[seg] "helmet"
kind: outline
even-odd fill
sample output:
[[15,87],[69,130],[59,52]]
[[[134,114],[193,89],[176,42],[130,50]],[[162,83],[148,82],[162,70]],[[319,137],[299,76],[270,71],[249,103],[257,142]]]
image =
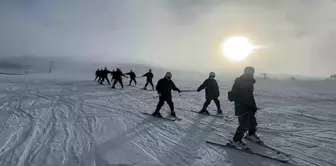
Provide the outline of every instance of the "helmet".
[[255,69],[253,67],[249,66],[244,69],[244,74],[254,74],[255,73]]
[[213,72],[210,72],[209,75],[209,77],[213,77],[213,78],[217,75]]
[[171,72],[167,72],[165,75],[166,78],[171,78],[172,77],[172,73]]
[[149,69],[149,73],[150,72],[153,70]]

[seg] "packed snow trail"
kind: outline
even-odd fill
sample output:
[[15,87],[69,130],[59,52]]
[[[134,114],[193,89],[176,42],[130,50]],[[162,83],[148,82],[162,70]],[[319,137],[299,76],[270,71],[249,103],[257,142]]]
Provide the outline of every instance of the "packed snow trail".
[[[189,110],[198,110],[202,107],[204,100],[204,93],[182,93],[181,95],[173,94],[177,114],[184,120],[174,122],[163,120],[142,114],[141,112],[151,113],[155,108],[158,100],[151,101],[157,92],[140,90],[142,83],[136,87],[125,86],[124,90],[112,90],[106,85],[97,85],[93,80],[76,80],[54,79],[31,75],[26,76],[1,76],[0,83],[0,165],[13,166],[39,165],[58,166],[108,166],[119,165],[132,166],[183,165],[208,166],[231,165],[235,166],[290,165],[327,166],[335,165],[336,146],[336,112],[336,86],[334,82],[292,82],[258,81],[256,85],[256,100],[261,110],[256,114],[259,125],[258,132],[265,143],[278,149],[293,154],[290,163],[286,164],[231,150],[206,144],[206,140],[211,139],[223,141],[230,139],[237,126],[236,120],[226,124],[210,133],[211,129],[225,123],[225,119],[215,117],[196,114]],[[231,86],[231,81],[220,82],[221,90],[221,105],[226,116],[233,117],[233,105],[225,99],[227,91]],[[191,84],[180,81],[175,82],[182,89],[192,89],[197,87],[199,83]],[[169,115],[169,107],[165,105],[162,110],[163,115]],[[215,114],[215,105],[211,104],[207,110]]]

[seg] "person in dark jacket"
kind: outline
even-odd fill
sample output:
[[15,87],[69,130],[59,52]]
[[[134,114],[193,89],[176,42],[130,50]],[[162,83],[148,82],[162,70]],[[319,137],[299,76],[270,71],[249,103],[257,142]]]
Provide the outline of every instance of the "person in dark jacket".
[[201,86],[197,89],[198,92],[203,91],[201,90],[205,89],[206,96],[206,100],[200,113],[210,114],[209,113],[207,110],[208,105],[210,104],[212,100],[215,102],[217,108],[217,112],[218,114],[222,114],[222,111],[220,107],[220,101],[218,100],[219,94],[220,96],[218,84],[216,80],[215,79],[215,74],[214,72],[210,72],[209,74],[209,78],[205,80]]
[[233,143],[237,146],[244,148],[246,148],[246,146],[242,139],[247,131],[248,131],[247,137],[251,140],[255,142],[261,141],[256,135],[256,131],[257,121],[256,122],[255,114],[258,109],[255,101],[253,91],[254,93],[254,84],[257,82],[254,78],[254,73],[255,71],[253,67],[246,67],[244,70],[244,74],[235,80],[234,84],[231,91],[228,95],[230,101],[234,101],[235,109],[235,114],[238,118],[239,125],[233,138]]
[[114,89],[115,89],[115,86],[117,82],[119,82],[123,90],[123,86],[122,77],[126,77],[126,75],[124,75],[122,71],[118,68],[117,69],[115,72],[115,75],[114,82],[111,88]]
[[100,72],[99,68],[98,68],[95,73],[95,81],[97,81],[99,77],[99,72]]
[[110,82],[108,78],[108,74],[112,72],[108,70],[106,66],[105,69],[101,71],[101,79],[100,84],[103,84],[104,80],[106,80],[110,86]]
[[150,68],[149,71],[150,72],[148,72],[141,77],[147,77],[146,83],[144,88],[142,88],[146,90],[149,83],[150,84],[151,84],[153,90],[154,90],[153,79],[154,76]]
[[155,111],[151,114],[154,116],[162,117],[162,116],[159,111],[164,104],[165,100],[166,101],[170,108],[172,117],[173,116],[176,116],[174,109],[174,104],[172,100],[172,96],[171,91],[172,90],[176,91],[180,93],[181,92],[180,89],[177,88],[174,83],[171,79],[172,78],[172,74],[169,72],[167,72],[164,78],[160,79],[157,84],[156,89],[159,95],[159,101]]
[[136,74],[131,70],[130,72],[125,74],[125,75],[129,75],[130,77],[129,87],[130,85],[131,87],[131,84],[134,80],[135,86],[137,83],[136,78]]
[[111,74],[111,81],[112,83],[115,78],[115,73],[116,73],[114,68],[110,74]]

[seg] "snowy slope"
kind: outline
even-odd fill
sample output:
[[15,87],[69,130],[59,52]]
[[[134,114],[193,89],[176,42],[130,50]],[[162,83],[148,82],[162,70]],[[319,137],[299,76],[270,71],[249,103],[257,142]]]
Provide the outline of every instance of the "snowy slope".
[[[185,93],[180,96],[174,93],[176,112],[184,120],[173,122],[154,118],[140,113],[145,111],[152,112],[156,105],[157,99],[152,102],[155,92],[143,91],[136,87],[125,87],[124,91],[110,89],[107,85],[101,86],[92,81],[92,75],[79,75],[83,78],[62,78],[58,75],[27,75],[23,76],[0,76],[0,165],[13,166],[41,165],[56,166],[114,166],[118,165],[131,166],[181,165],[190,166],[219,166],[224,165],[237,166],[290,165],[327,166],[336,165],[336,127],[336,86],[335,82],[292,82],[258,81],[256,89],[256,98],[258,105],[262,108],[257,115],[260,136],[268,144],[292,154],[291,164],[284,164],[256,156],[214,146],[205,143],[209,138],[224,142],[231,137],[237,125],[236,121],[225,124],[225,120],[213,117],[207,117],[189,112],[188,110],[200,110],[204,100],[204,93]],[[223,110],[228,116],[233,117],[233,105],[226,100],[226,94],[231,85],[231,80],[223,80],[219,78],[221,88],[221,99]],[[192,83],[179,80],[175,83],[183,89],[195,89],[202,81]],[[216,132],[209,132],[214,127],[223,124]],[[162,111],[163,115],[168,113],[168,107],[164,106]],[[139,87],[143,86],[144,80],[139,79]],[[215,106],[211,105],[208,111],[215,111]]]

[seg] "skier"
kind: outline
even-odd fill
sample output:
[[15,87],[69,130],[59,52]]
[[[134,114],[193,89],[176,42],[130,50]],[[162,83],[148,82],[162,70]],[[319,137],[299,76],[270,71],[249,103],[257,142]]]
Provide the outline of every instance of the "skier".
[[159,101],[157,105],[156,109],[152,114],[153,116],[162,117],[162,116],[159,111],[164,104],[165,100],[167,102],[170,108],[171,112],[171,116],[176,116],[174,109],[174,104],[172,100],[171,89],[180,93],[181,92],[180,89],[177,88],[174,83],[171,79],[172,78],[172,74],[169,72],[167,72],[164,78],[160,79],[157,84],[156,89],[159,95]]
[[154,89],[153,80],[152,80],[154,76],[151,69],[149,69],[149,72],[148,72],[141,77],[147,77],[146,83],[144,88],[142,89],[147,90],[148,83],[149,85],[150,83],[154,92]]
[[95,73],[95,80],[96,82],[99,77],[99,72],[100,72],[99,68],[98,68]]
[[98,73],[98,81],[96,82],[100,83],[102,79],[102,73],[103,69],[101,68]]
[[119,82],[123,90],[123,87],[122,76],[125,77],[126,77],[123,73],[118,67],[116,71],[115,70],[115,75],[114,82],[111,88],[114,89],[115,89],[115,86],[117,82]]
[[110,82],[108,78],[108,74],[112,72],[108,70],[106,66],[105,69],[101,71],[101,80],[100,84],[103,84],[104,80],[105,80],[105,78],[110,86]]
[[206,96],[206,100],[200,113],[210,114],[207,110],[208,105],[210,104],[212,100],[215,102],[217,108],[217,112],[218,114],[222,114],[222,111],[220,107],[220,102],[218,99],[219,95],[219,89],[217,81],[215,79],[215,74],[214,72],[210,72],[209,74],[209,78],[205,80],[201,86],[197,89],[198,92],[203,91],[201,90],[205,89]]
[[136,78],[136,74],[131,70],[130,72],[125,74],[125,75],[129,75],[130,77],[129,87],[130,85],[131,87],[131,84],[134,80],[135,86],[137,83]]
[[244,70],[244,74],[235,80],[232,89],[228,94],[229,101],[234,101],[235,109],[235,114],[238,118],[239,125],[233,138],[233,142],[232,142],[234,146],[239,147],[245,149],[247,148],[246,144],[241,140],[248,129],[248,133],[246,137],[247,137],[254,142],[260,142],[260,138],[256,134],[256,128],[257,124],[255,114],[258,109],[256,105],[253,93],[254,89],[254,84],[257,82],[254,78],[254,73],[255,71],[253,67],[246,67]]

